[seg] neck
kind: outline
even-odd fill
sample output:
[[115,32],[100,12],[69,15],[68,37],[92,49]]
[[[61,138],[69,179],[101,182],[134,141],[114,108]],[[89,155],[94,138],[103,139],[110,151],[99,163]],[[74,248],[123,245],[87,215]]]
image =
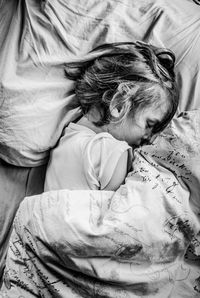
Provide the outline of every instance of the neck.
[[94,131],[95,133],[106,132],[108,131],[106,126],[101,126],[99,127],[94,124],[93,121],[95,121],[95,119],[89,115],[86,115],[84,116],[76,123],[79,124],[88,128]]

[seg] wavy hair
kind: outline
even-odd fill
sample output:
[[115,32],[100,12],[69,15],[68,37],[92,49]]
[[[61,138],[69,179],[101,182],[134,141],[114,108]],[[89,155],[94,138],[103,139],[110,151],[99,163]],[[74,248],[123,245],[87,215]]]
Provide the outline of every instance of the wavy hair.
[[[155,133],[164,129],[173,117],[178,107],[178,92],[174,70],[175,56],[170,50],[163,48],[158,48],[150,44],[138,41],[136,42],[124,42],[104,44],[92,50],[84,60],[68,63],[66,64],[65,71],[67,78],[75,81],[75,87],[76,99],[72,104],[73,107],[80,106],[84,115],[86,114],[93,108],[99,109],[100,117],[99,121],[93,123],[97,126],[101,126],[113,122],[120,122],[128,115],[134,115],[137,110],[159,103],[164,91],[165,97],[169,104],[164,118],[158,126],[153,128]],[[114,117],[111,112],[116,107],[120,112],[119,117]]]

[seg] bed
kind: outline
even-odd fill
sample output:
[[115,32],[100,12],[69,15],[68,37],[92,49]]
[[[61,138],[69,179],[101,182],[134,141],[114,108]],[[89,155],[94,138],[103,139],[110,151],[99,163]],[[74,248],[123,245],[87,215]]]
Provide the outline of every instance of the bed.
[[[1,276],[4,270],[3,286],[0,295],[4,297],[107,297],[159,297],[188,298],[200,296],[200,108],[199,36],[200,14],[199,1],[185,0],[128,0],[124,1],[68,0],[20,0],[0,0],[0,104],[0,182],[1,188],[0,207],[0,262]],[[64,127],[72,120],[79,116],[79,110],[69,111],[68,104],[73,98],[73,83],[64,77],[64,67],[66,62],[75,60],[103,42],[142,40],[172,49],[176,56],[176,70],[180,96],[179,110],[171,125],[161,135],[154,146],[146,146],[136,151],[132,171],[126,179],[126,183],[115,192],[79,191],[58,190],[44,193],[43,188],[46,166],[50,150],[56,146]],[[9,257],[4,271],[7,252]]]

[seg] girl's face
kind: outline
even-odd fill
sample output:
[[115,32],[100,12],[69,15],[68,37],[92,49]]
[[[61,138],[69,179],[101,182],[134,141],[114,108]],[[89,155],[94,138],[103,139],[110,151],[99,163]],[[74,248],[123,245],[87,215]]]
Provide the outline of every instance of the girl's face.
[[157,135],[153,135],[153,129],[155,125],[162,121],[165,115],[167,108],[168,108],[166,100],[163,100],[158,106],[158,104],[154,106],[150,106],[139,111],[136,114],[133,118],[129,116],[121,123],[109,126],[109,132],[117,139],[126,141],[130,145],[134,147],[138,147],[142,145],[149,144],[153,142]]

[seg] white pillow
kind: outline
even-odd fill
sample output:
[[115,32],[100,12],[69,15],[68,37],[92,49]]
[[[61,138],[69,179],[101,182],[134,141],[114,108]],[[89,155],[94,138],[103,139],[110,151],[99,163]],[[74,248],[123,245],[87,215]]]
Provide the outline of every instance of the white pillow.
[[142,1],[134,0],[112,2],[108,1],[95,2],[91,0],[83,3],[73,0],[65,2],[57,0],[41,1],[25,1],[23,8],[20,1],[2,1],[0,11],[0,143],[0,157],[10,163],[22,166],[35,166],[45,163],[48,155],[48,150],[54,146],[59,138],[64,127],[71,119],[72,115],[68,113],[67,105],[74,85],[64,77],[64,63],[72,60],[83,55],[96,46],[105,42],[128,41],[139,39],[151,42],[160,47],[169,47],[175,52],[177,59],[177,68],[179,88],[181,93],[180,110],[199,108],[200,96],[199,65],[200,61],[199,52],[199,8],[193,1],[181,0],[167,1],[148,0]]

